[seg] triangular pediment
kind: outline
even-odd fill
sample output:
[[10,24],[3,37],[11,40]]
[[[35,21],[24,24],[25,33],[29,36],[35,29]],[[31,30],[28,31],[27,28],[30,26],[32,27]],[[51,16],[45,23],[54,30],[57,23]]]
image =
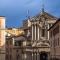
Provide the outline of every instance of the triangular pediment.
[[45,12],[41,13],[40,13],[30,19],[33,20],[42,20],[42,18],[46,18],[46,20],[57,20],[58,18],[54,16],[49,13]]
[[42,17],[44,15],[46,17],[57,19],[58,18],[54,16],[49,13],[45,12],[43,13],[41,13],[36,16],[38,17]]

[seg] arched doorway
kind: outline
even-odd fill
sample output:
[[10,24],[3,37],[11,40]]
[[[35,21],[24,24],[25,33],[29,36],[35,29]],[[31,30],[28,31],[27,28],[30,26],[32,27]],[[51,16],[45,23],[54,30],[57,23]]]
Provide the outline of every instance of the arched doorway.
[[41,52],[40,55],[40,60],[48,60],[48,54],[45,52]]

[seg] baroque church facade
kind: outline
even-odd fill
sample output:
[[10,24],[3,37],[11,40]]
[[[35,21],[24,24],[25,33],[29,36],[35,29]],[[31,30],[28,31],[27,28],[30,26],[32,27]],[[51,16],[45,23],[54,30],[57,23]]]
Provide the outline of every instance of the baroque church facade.
[[[30,17],[27,19],[23,21],[23,27],[21,29],[25,32],[21,35],[20,33],[19,35],[19,31],[17,36],[13,36],[16,34],[12,35],[14,34],[11,35],[11,33],[9,37],[8,35],[6,38],[6,46],[8,46],[8,48],[6,50],[7,54],[6,55],[6,60],[49,60],[50,58],[50,40],[49,33],[48,29],[54,24],[52,23],[55,23],[58,18],[55,17],[51,15],[43,10],[41,10],[43,11],[39,14],[35,16],[30,18]],[[19,30],[21,33],[20,29]],[[15,29],[14,30],[15,32]]]
[[[31,45],[32,46],[29,46],[33,48],[28,48],[29,50],[25,50],[28,52],[29,51],[29,53],[32,53],[29,55],[32,57],[29,57],[33,59],[31,60],[42,60],[46,59],[44,60],[50,59],[50,44],[49,37],[49,33],[48,29],[54,24],[52,23],[55,23],[58,18],[55,17],[51,15],[43,10],[41,13],[36,16],[35,16],[31,18],[26,19],[28,20],[24,20],[23,25],[23,29],[24,27],[25,34],[28,38],[29,41],[30,39]],[[27,53],[26,52],[26,56],[29,56]],[[27,60],[28,60],[28,59],[27,58]]]

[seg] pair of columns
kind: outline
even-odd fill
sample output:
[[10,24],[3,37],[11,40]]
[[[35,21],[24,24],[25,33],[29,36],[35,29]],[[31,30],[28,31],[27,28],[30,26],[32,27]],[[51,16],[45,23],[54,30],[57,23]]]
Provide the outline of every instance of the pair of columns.
[[37,52],[33,53],[32,54],[32,60],[40,60],[40,54]]
[[[40,33],[40,29],[39,26],[35,25],[32,25],[32,40],[36,39],[34,40],[39,40]],[[38,27],[38,28],[37,29],[37,27]],[[34,36],[35,36],[35,37],[34,38]],[[37,38],[38,36],[38,39]]]

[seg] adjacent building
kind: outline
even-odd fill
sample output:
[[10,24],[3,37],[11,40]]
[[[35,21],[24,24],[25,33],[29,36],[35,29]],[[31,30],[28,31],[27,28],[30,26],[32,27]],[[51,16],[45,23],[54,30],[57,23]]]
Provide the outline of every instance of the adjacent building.
[[5,60],[5,17],[4,16],[0,16],[0,60]]
[[8,33],[12,35],[17,36],[20,34],[24,34],[24,31],[22,29],[18,28],[6,28],[5,32],[6,30],[6,34],[8,34]]
[[[6,43],[5,41],[6,46],[5,44],[6,50],[6,54],[5,59],[8,60],[16,60],[21,59],[20,55],[21,57],[21,51],[23,50],[20,50],[21,44],[22,39],[23,41],[22,37],[23,38],[22,36],[24,35],[24,31],[22,29],[18,28],[7,28],[6,33]],[[20,53],[18,53],[19,50]],[[20,40],[21,40],[21,41],[20,42]],[[18,57],[18,55],[19,55],[19,56]]]
[[50,38],[50,46],[51,44],[50,48],[51,50],[50,51],[51,55],[50,53],[51,59],[59,59],[60,60],[60,19],[58,19],[53,25],[53,26],[49,28]]

